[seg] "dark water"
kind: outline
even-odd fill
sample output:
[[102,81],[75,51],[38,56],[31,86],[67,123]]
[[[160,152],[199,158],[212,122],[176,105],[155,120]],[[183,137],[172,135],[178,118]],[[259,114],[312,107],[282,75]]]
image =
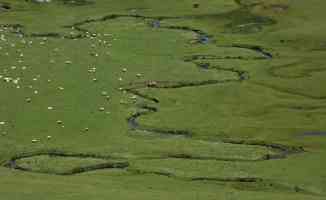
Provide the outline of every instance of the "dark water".
[[210,66],[210,64],[208,63],[199,63],[198,66],[202,69],[208,70]]
[[159,20],[154,20],[151,25],[153,28],[160,28],[161,25]]
[[210,42],[210,38],[206,35],[200,35],[198,39],[200,43],[204,44],[208,44]]

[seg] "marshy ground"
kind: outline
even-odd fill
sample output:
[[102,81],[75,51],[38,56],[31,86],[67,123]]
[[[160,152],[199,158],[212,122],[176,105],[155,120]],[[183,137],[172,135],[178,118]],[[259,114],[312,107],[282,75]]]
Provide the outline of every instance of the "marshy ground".
[[326,72],[325,59],[326,53],[324,1],[286,0],[188,0],[180,1],[132,0],[56,0],[40,3],[30,0],[0,0],[0,199],[20,200],[49,199],[156,199],[208,199],[243,200],[250,199],[321,200],[326,198],[326,173],[324,169],[326,150],[326,92],[323,88]]

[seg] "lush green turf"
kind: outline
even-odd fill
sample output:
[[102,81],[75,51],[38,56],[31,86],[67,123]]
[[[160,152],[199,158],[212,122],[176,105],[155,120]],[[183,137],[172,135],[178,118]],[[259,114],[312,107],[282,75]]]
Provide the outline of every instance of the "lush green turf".
[[[0,0],[0,177],[0,199],[20,200],[39,199],[108,199],[209,199],[244,200],[248,199],[321,200],[326,198],[326,174],[322,167],[326,164],[326,126],[325,122],[326,94],[324,88],[326,71],[324,60],[326,50],[324,12],[325,2],[321,0],[240,0],[236,1],[218,0],[184,0],[180,1],[132,0],[119,1],[109,0],[70,1],[54,0],[50,3],[36,3],[32,1]],[[199,8],[194,8],[193,3],[199,3]]]

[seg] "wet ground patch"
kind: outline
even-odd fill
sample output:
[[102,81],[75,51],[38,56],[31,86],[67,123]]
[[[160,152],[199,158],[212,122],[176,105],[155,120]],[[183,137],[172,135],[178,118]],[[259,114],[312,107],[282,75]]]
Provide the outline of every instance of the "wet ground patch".
[[224,17],[229,18],[231,22],[227,23],[225,26],[225,32],[227,33],[248,34],[260,32],[265,26],[269,26],[278,23],[273,19],[269,17],[252,14],[250,9],[246,8],[241,8],[239,9],[226,14]]
[[132,168],[127,170],[133,174],[140,175],[149,175],[162,176],[188,182],[199,182],[203,184],[210,184],[221,185],[233,188],[233,189],[240,190],[256,192],[268,192],[287,193],[294,194],[294,193],[307,195],[318,196],[322,196],[321,194],[299,186],[283,183],[279,183],[274,181],[256,177],[217,177],[212,174],[212,177],[196,176],[198,177],[180,176],[170,171],[164,170],[145,170]]
[[238,182],[232,183],[229,185],[232,187],[239,190],[254,191],[259,192],[257,191],[274,192],[297,193],[302,194],[311,195],[315,196],[315,195],[319,196],[320,194],[313,192],[299,186],[293,185],[285,184],[274,182],[270,180],[254,179],[251,180],[253,181],[245,181],[245,178],[244,181],[240,180]]
[[312,77],[320,72],[325,72],[326,70],[326,66],[325,66],[321,63],[322,64],[317,63],[313,63],[309,61],[305,60],[301,61],[298,61],[282,65],[276,66],[272,66],[268,71],[271,75],[272,76],[281,78],[286,79],[296,79],[303,78]]
[[72,6],[84,6],[88,5],[95,4],[95,2],[90,0],[56,0],[62,3],[63,5]]
[[285,4],[272,4],[268,5],[263,5],[259,6],[264,10],[268,10],[267,11],[271,10],[273,12],[277,13],[281,13],[287,11],[290,7],[289,5]]
[[27,2],[35,3],[39,4],[48,3],[53,3],[51,2],[55,3],[57,2],[64,5],[69,6],[82,6],[94,4],[95,2],[91,0],[24,0]]
[[326,137],[326,131],[313,131],[309,132],[305,132],[300,135],[304,137],[310,137],[308,136],[314,137],[312,136],[319,137]]
[[106,157],[96,156],[97,155],[77,154],[73,154],[65,153],[57,151],[49,151],[47,152],[41,152],[31,153],[19,155],[13,158],[5,164],[6,167],[17,170],[30,172],[50,174],[59,175],[73,175],[96,170],[111,169],[123,169],[129,166],[129,163],[124,161],[118,161],[110,160]]

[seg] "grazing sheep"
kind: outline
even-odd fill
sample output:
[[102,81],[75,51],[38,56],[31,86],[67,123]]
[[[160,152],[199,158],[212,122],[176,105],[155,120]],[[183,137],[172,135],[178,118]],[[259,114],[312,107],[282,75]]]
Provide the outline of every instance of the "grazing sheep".
[[156,87],[157,86],[157,82],[155,81],[149,81],[147,84],[148,87]]
[[32,139],[32,143],[36,143],[40,141],[39,139]]
[[107,96],[108,94],[108,92],[104,91],[102,91],[101,94],[103,96]]

